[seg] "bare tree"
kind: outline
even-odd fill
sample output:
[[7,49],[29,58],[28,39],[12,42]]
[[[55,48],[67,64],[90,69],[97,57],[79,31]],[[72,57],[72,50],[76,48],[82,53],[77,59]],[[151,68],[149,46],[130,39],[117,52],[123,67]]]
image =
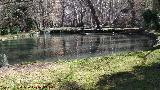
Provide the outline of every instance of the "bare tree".
[[95,22],[97,27],[95,28],[100,29],[101,27],[100,26],[100,22],[97,15],[96,11],[91,1],[92,0],[84,0],[84,3],[85,1],[88,7],[89,7],[91,11],[92,17],[93,18]]
[[136,13],[134,9],[135,5],[135,4],[134,0],[128,0],[129,6],[130,11],[131,9],[131,15],[132,15],[131,19],[130,23],[131,21],[131,26],[134,27],[135,25]]
[[[92,27],[96,26],[97,30],[101,28],[101,25],[106,26],[113,26],[119,27],[123,26],[124,27],[131,26],[133,27],[137,25],[137,22],[140,23],[142,22],[142,16],[141,16],[145,9],[145,8],[149,8],[153,6],[153,10],[159,10],[159,1],[157,0],[106,0],[23,0],[18,0],[14,1],[10,0],[1,0],[0,3],[0,22],[2,26],[2,23],[7,21],[6,19],[7,17],[11,19],[15,22],[19,22],[21,24],[22,28],[26,27],[25,23],[25,18],[30,18],[35,21],[37,27],[42,30],[43,28],[47,28],[55,26],[83,26]],[[16,12],[23,14],[23,18],[18,17],[20,18],[19,19],[13,18],[12,13],[13,13]],[[17,11],[19,6],[21,7],[23,6],[27,8],[25,11],[21,10]],[[153,1],[153,5],[150,4],[152,4]]]

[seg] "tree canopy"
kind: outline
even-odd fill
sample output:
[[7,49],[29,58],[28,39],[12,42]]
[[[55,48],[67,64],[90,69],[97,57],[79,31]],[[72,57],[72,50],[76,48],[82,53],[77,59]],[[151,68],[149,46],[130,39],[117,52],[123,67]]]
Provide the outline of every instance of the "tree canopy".
[[[160,3],[159,0],[108,0],[1,0],[0,3],[0,27],[2,28],[11,27],[16,25],[20,27],[21,31],[27,31],[31,29],[42,29],[52,27],[70,26],[71,27],[83,26],[88,27],[94,27],[99,28],[104,26],[115,27],[140,27],[142,24],[143,19],[142,15],[145,10],[147,9],[151,9],[154,11],[159,12],[160,7]],[[30,25],[33,24],[35,25]],[[31,27],[34,26],[36,27]]]

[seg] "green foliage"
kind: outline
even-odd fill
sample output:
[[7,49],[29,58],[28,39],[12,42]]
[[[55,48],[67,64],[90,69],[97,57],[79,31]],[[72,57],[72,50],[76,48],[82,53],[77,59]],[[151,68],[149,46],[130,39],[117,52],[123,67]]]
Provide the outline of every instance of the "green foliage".
[[9,32],[12,34],[18,34],[16,33],[20,32],[20,27],[18,26],[13,26],[11,31]]
[[13,26],[11,27],[7,27],[0,29],[0,35],[15,34],[16,34],[20,32],[20,27],[18,26]]
[[35,28],[35,23],[33,19],[29,18],[28,18],[24,21],[26,21],[28,31],[29,30],[31,30]]
[[9,34],[8,29],[0,29],[0,35],[5,35]]
[[158,13],[156,12],[152,12],[152,16],[153,28],[155,28],[157,31],[160,27],[159,20]]
[[149,26],[150,22],[151,24],[152,16],[152,11],[148,9],[149,10],[146,10],[143,14],[143,16],[145,23],[146,26]]
[[[16,34],[22,31],[20,25],[16,23],[18,22],[13,22],[13,25],[10,25],[6,24],[8,25],[4,24],[4,25],[0,30],[0,35],[14,34]],[[27,18],[26,20],[25,18],[26,26],[27,31],[26,29],[27,32],[31,30],[34,30],[36,27],[36,25],[33,19],[29,18]]]
[[147,29],[153,29],[158,30],[160,26],[159,24],[159,20],[158,13],[156,11],[152,11],[148,9],[143,13],[144,23],[144,27]]

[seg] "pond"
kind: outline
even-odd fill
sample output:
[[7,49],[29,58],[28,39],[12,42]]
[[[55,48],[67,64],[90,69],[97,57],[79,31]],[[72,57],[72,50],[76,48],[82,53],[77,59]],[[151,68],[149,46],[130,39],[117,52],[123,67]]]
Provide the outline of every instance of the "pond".
[[150,37],[142,35],[127,35],[117,34],[111,35],[113,34],[103,35],[93,35],[95,34],[87,35],[80,35],[76,34],[70,35],[61,34],[59,35],[42,35],[38,37],[34,38],[23,39],[6,41],[0,41],[0,53],[1,65],[11,64],[11,65],[20,63],[25,62],[36,61],[34,60],[43,61],[52,61],[62,59],[68,60],[76,58],[90,57],[94,56],[109,55],[115,53],[120,53],[134,51],[138,51],[151,49],[151,48],[154,44],[155,40]]

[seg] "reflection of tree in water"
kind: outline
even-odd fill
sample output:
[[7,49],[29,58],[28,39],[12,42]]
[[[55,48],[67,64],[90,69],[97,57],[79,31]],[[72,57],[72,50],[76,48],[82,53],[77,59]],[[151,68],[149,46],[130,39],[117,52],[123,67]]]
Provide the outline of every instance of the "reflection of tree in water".
[[1,46],[0,51],[0,67],[8,65],[8,61],[7,56],[5,53],[6,53],[4,49],[5,49],[5,48],[2,41],[0,41],[0,48]]
[[46,38],[42,37],[37,40],[37,44],[38,48],[37,47],[38,52],[35,54],[38,56],[40,56],[44,58],[50,58],[56,56],[64,56],[66,51],[65,48],[65,41],[64,37],[58,37],[54,36],[56,37],[49,37],[45,39]]
[[[70,36],[56,36],[48,38],[45,41],[43,37],[38,40],[37,44],[39,49],[37,50],[41,50],[44,52],[38,51],[40,52],[36,54],[39,56],[48,57],[55,57],[68,56],[66,57],[71,56],[75,56],[76,54],[77,58],[81,53],[85,54],[83,53],[88,53],[90,52],[95,53],[97,50],[100,43],[100,37],[94,37],[92,41],[91,39],[93,38],[86,36],[88,37],[84,36],[77,36],[74,35]],[[91,41],[89,44],[90,39]],[[90,49],[89,47],[90,45]]]
[[[136,40],[133,38],[126,38],[126,37],[121,35],[117,36],[113,36],[95,35],[65,35],[61,36],[57,35],[55,35],[50,37],[46,39],[45,40],[43,36],[41,37],[37,40],[37,44],[38,48],[35,50],[38,52],[35,52],[36,56],[40,58],[52,58],[67,57],[65,58],[79,57],[83,56],[97,53],[98,54],[103,54],[103,53],[107,54],[111,52],[115,53],[129,50],[127,51],[133,50],[131,47],[131,46],[136,48],[139,50],[141,50],[143,46],[140,44],[144,43],[140,40],[144,40],[142,39],[147,37],[144,37],[139,40],[141,41],[137,41],[131,42],[131,40]],[[146,44],[148,45],[148,40]],[[143,47],[145,48],[149,47],[147,46],[148,47]]]
[[30,60],[31,57],[32,59],[32,51],[35,46],[35,42],[34,39],[22,39],[24,40],[17,39],[19,40],[14,40],[4,41],[0,43],[0,47],[1,51],[0,49],[0,55],[1,53],[3,57],[7,58],[7,62],[10,64],[20,63],[24,61]]
[[66,54],[66,43],[64,35],[62,38],[62,48],[63,46],[62,51],[63,52],[62,56],[65,56]]
[[96,53],[96,51],[97,51],[100,44],[100,36],[96,36],[98,37],[94,37],[97,39],[93,42],[91,42],[92,44],[90,49],[92,50],[90,50],[91,52],[92,53]]

